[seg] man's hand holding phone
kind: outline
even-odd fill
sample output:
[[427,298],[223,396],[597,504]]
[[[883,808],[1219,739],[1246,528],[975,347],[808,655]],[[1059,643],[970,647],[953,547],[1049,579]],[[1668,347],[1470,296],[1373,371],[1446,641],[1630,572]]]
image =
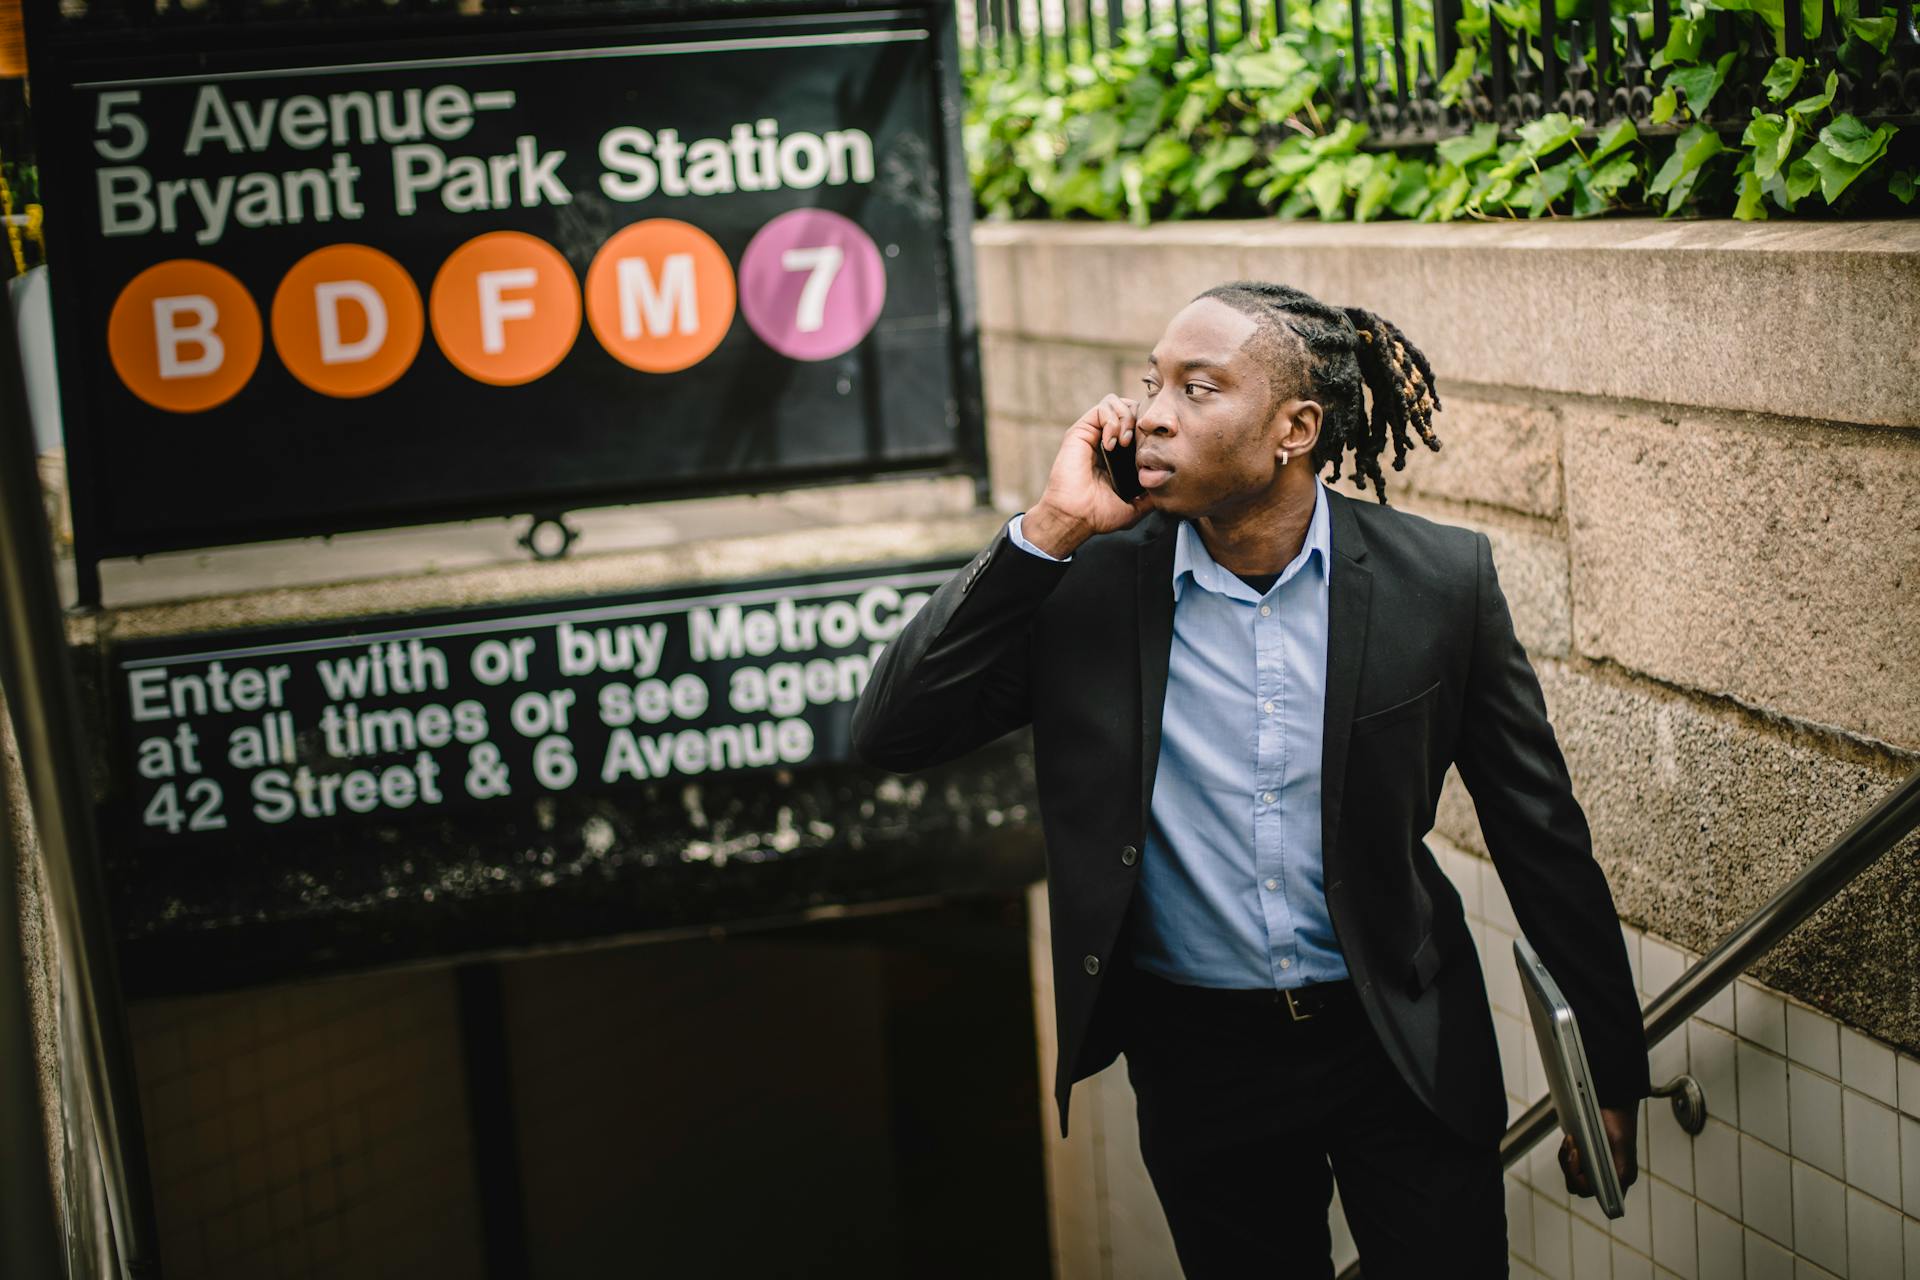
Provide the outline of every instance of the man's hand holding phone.
[[[1024,516],[1021,530],[1028,541],[1056,558],[1065,558],[1093,535],[1129,528],[1153,508],[1144,494],[1129,501],[1116,492],[1116,482],[1124,488],[1132,474],[1131,459],[1138,403],[1110,394],[1071,426],[1053,463],[1043,496]],[[1131,491],[1138,493],[1137,481]]]

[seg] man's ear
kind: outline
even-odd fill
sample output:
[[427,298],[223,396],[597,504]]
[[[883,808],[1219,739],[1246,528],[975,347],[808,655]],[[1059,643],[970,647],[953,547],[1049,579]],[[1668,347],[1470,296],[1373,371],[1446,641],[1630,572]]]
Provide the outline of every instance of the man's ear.
[[1283,402],[1275,409],[1276,451],[1283,449],[1292,457],[1308,456],[1317,442],[1322,424],[1322,407],[1318,401],[1295,398]]

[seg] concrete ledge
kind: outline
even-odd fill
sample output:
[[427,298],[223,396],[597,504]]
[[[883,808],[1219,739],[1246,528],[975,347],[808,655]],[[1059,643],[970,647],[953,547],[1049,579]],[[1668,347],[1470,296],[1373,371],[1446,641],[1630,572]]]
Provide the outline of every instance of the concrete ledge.
[[1590,657],[1608,659],[1657,678],[1907,747],[1920,747],[1920,524],[1920,434],[1679,411],[1664,419],[1591,405],[1565,405],[1565,439],[1576,649]]
[[[1433,360],[1443,397],[1454,380],[1733,409],[1792,413],[1865,424],[1920,427],[1920,220],[1766,224],[1611,219],[1514,224],[1338,224],[1262,222],[1171,223],[1143,229],[1108,224],[998,223],[976,228],[984,329],[1101,344],[1149,346],[1178,306],[1210,286],[1244,276],[1289,282],[1334,304],[1367,306],[1400,326]],[[1675,359],[1674,333],[1685,332],[1684,359]]]

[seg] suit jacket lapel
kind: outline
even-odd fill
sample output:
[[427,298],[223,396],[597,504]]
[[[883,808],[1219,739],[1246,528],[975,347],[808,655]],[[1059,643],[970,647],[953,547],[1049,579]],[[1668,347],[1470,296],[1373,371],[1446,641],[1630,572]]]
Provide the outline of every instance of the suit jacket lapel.
[[[1323,736],[1322,787],[1322,858],[1331,869],[1336,853],[1350,738],[1367,637],[1372,574],[1364,564],[1367,550],[1353,506],[1356,500],[1329,489],[1330,540],[1328,641]],[[1327,876],[1329,883],[1337,877],[1330,868]]]
[[1171,585],[1178,521],[1156,514],[1152,517],[1161,527],[1150,531],[1139,546],[1136,613],[1139,631],[1139,683],[1142,733],[1141,750],[1140,833],[1146,833],[1159,751],[1173,627],[1174,604]]

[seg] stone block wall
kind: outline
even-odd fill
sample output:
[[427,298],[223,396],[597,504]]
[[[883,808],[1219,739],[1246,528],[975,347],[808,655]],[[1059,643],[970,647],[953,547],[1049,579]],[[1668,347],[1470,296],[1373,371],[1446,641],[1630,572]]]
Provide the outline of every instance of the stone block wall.
[[[1207,286],[1242,277],[1286,281],[1335,304],[1366,306],[1391,320],[1430,356],[1444,407],[1434,421],[1443,451],[1416,450],[1388,480],[1394,506],[1487,532],[1519,635],[1529,650],[1631,944],[1664,958],[1705,952],[1920,763],[1920,223],[1772,226],[1611,221],[1517,226],[1209,224],[1136,229],[1081,225],[994,225],[978,230],[993,497],[1009,513],[1036,498],[1065,427],[1107,391],[1136,395],[1147,352],[1174,311]],[[1703,1184],[1671,1154],[1648,1180],[1640,1227],[1666,1220],[1665,1240],[1603,1232],[1606,1250],[1593,1250],[1563,1196],[1535,1234],[1531,1188],[1509,1204],[1517,1265],[1557,1275],[1920,1275],[1920,1208],[1889,1182],[1810,1159],[1765,1122],[1738,1142],[1758,1144],[1751,1203],[1695,1194]],[[1750,987],[1887,1062],[1920,1048],[1920,842],[1907,841],[1754,968]],[[1121,1069],[1088,1082],[1088,1125],[1053,1153],[1058,1275],[1112,1277],[1177,1273],[1131,1136],[1131,1098]],[[1495,884],[1469,797],[1452,777],[1430,841],[1452,865]],[[1824,1097],[1843,1098],[1844,1074],[1754,1041]],[[1884,1132],[1914,1130],[1905,1179],[1920,1186],[1920,1125],[1910,1114]],[[1686,1060],[1686,1034],[1656,1049],[1657,1065]],[[1805,1238],[1781,1234],[1775,1210],[1807,1219]],[[1858,1089],[1857,1113],[1898,1103]],[[1511,972],[1505,953],[1489,956],[1489,974]],[[1682,1217],[1693,1228],[1691,1254],[1677,1242]],[[1752,1058],[1768,1089],[1777,1062]]]

